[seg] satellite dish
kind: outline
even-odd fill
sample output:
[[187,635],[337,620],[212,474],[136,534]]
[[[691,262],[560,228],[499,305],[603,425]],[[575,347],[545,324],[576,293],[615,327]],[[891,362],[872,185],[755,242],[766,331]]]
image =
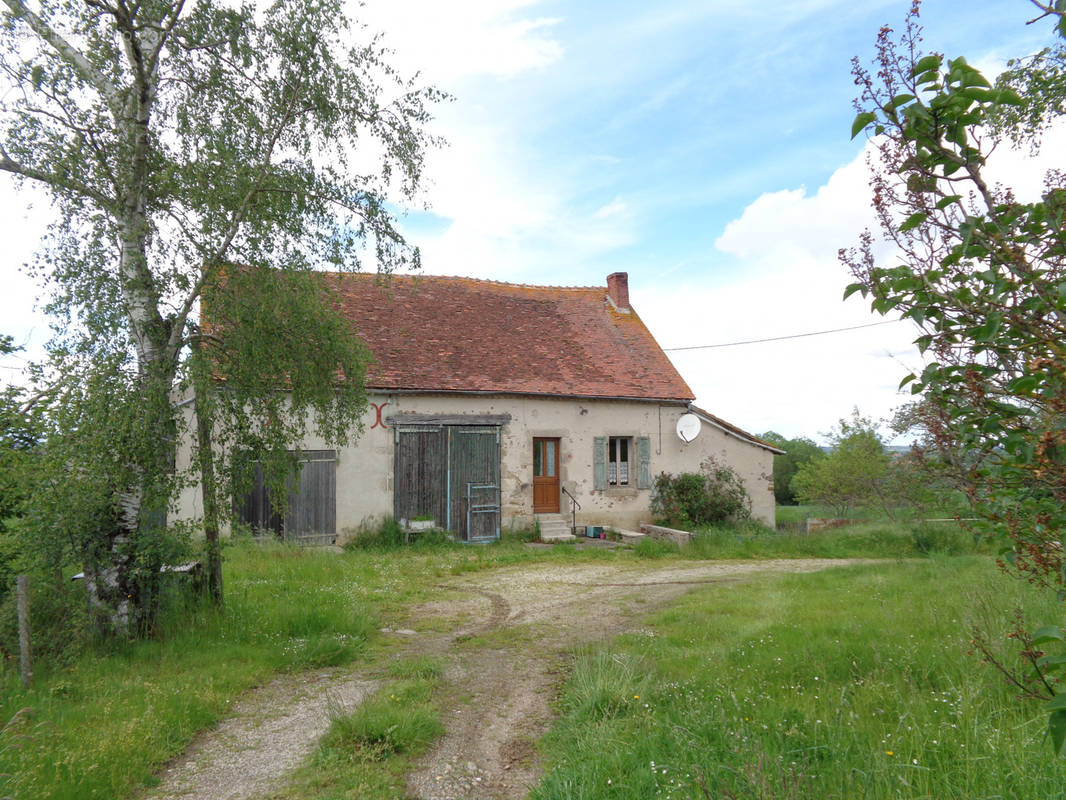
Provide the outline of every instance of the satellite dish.
[[691,442],[699,435],[701,428],[701,420],[694,414],[690,413],[686,413],[679,418],[676,427],[677,436],[686,444]]

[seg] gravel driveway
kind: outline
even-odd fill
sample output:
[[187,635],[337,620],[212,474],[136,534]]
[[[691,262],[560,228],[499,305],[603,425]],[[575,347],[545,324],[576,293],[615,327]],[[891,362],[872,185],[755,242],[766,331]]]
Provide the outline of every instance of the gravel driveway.
[[[464,701],[451,703],[441,716],[446,732],[407,779],[408,796],[425,800],[507,800],[523,798],[540,775],[534,744],[552,722],[551,703],[563,678],[570,648],[622,633],[639,617],[702,585],[741,581],[758,574],[811,572],[858,562],[853,560],[801,559],[733,562],[669,562],[664,565],[523,565],[450,578],[440,582],[441,600],[411,608],[409,618],[414,621],[432,620],[432,632],[392,631],[384,635],[401,638],[403,655],[428,654],[447,663],[444,684],[461,691]],[[329,707],[354,708],[377,685],[355,670],[285,676],[244,696],[232,717],[202,736],[161,775],[161,784],[147,796],[164,800],[247,800],[268,796],[311,751],[329,724]]]

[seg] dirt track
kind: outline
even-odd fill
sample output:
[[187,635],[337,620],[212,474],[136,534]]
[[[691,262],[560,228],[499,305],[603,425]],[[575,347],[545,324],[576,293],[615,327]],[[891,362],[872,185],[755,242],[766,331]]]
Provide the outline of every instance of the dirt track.
[[[563,677],[566,655],[573,646],[613,636],[630,628],[634,619],[701,585],[738,581],[760,573],[811,572],[856,561],[806,559],[747,562],[672,562],[662,567],[643,565],[526,565],[448,579],[440,584],[442,599],[410,610],[411,628],[432,628],[430,632],[397,631],[385,634],[403,640],[402,653],[435,655],[448,664],[444,679],[452,699],[442,718],[447,732],[407,779],[408,796],[425,800],[510,800],[524,797],[540,775],[533,744],[551,725],[551,701]],[[163,776],[162,784],[149,796],[171,800],[241,800],[266,796],[305,757],[328,726],[327,704],[354,707],[374,686],[359,673],[322,673],[309,683],[307,675],[281,679],[245,697],[233,718],[202,737]]]

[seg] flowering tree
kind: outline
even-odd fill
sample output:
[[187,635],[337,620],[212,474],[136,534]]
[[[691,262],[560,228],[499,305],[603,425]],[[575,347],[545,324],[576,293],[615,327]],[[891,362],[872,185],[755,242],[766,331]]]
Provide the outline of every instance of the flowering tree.
[[[1049,170],[1040,199],[1023,201],[1008,187],[994,184],[987,178],[987,158],[994,148],[1012,137],[1034,139],[1040,128],[1062,114],[1066,85],[1061,79],[1066,50],[1062,42],[1017,65],[994,85],[963,59],[922,52],[917,1],[898,40],[887,26],[879,34],[873,72],[854,61],[854,74],[860,90],[853,133],[873,133],[872,179],[873,203],[884,239],[893,245],[898,262],[883,266],[874,256],[874,236],[867,231],[856,248],[840,252],[856,281],[846,291],[870,297],[874,311],[902,313],[921,329],[917,343],[929,362],[922,372],[903,380],[924,397],[929,430],[943,451],[967,453],[963,482],[976,511],[1010,539],[1003,563],[1034,582],[1062,593],[1066,583],[1060,538],[1066,519],[1066,172]],[[1057,752],[1066,749],[1066,694],[1054,694],[1051,681],[1043,681],[1051,712],[1051,731]],[[1063,1],[1036,4],[1066,38]],[[1066,632],[1056,625],[1039,631],[1035,644],[1066,640]],[[1055,655],[1033,661],[1039,671],[1058,672],[1066,660]]]

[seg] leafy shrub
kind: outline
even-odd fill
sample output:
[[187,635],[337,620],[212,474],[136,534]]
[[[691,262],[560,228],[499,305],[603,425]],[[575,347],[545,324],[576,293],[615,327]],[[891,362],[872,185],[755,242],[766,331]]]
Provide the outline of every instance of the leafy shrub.
[[728,520],[735,521],[746,519],[750,516],[750,499],[741,479],[731,467],[717,463],[712,459],[701,465],[702,473],[682,473],[676,476],[662,473],[656,478],[651,504],[652,513],[664,524],[682,527],[692,527],[711,524]]

